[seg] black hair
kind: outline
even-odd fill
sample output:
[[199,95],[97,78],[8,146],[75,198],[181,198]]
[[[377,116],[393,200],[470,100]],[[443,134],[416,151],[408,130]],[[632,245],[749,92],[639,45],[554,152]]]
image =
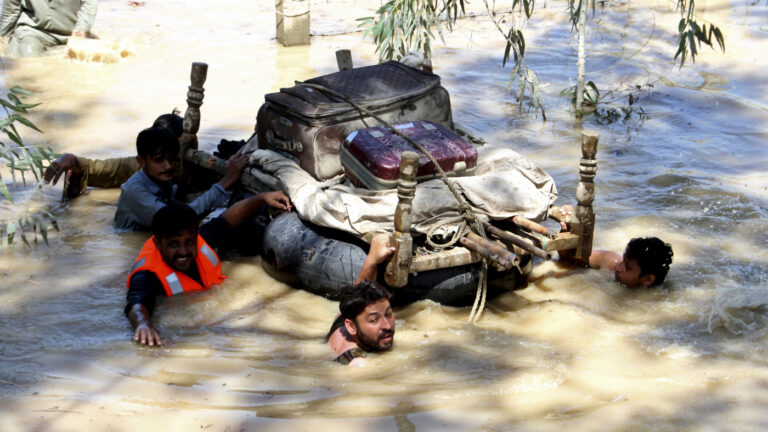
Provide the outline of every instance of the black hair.
[[174,136],[178,139],[182,135],[183,131],[183,118],[178,115],[174,113],[170,113],[161,115],[155,120],[152,126],[155,127],[159,127],[167,129]]
[[154,214],[151,224],[151,230],[154,236],[158,239],[170,237],[178,234],[184,230],[190,229],[196,232],[198,228],[199,218],[195,211],[190,207],[186,205],[175,203],[170,203],[159,210]]
[[390,294],[386,289],[376,282],[364,280],[360,283],[343,288],[341,292],[339,307],[342,318],[354,321],[357,316],[364,311],[366,307],[383,299],[389,300]]
[[152,127],[143,130],[138,134],[136,144],[138,156],[145,157],[150,157],[154,156],[159,152],[164,155],[175,158],[177,157],[180,149],[178,139],[174,137],[168,129],[160,127]]
[[655,279],[653,285],[661,284],[664,280],[672,263],[673,253],[671,246],[660,239],[655,237],[649,237],[645,238],[632,238],[627,245],[625,252],[626,257],[637,261],[641,271],[641,276],[650,274],[654,275]]

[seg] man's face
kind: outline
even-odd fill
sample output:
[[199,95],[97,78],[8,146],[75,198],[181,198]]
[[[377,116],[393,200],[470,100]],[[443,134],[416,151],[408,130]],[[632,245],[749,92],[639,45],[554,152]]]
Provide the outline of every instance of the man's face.
[[652,275],[641,275],[642,271],[636,259],[627,257],[624,253],[623,259],[616,268],[615,275],[615,279],[616,281],[629,287],[650,286],[656,278]]
[[395,328],[394,317],[391,308],[390,303],[387,299],[383,299],[369,305],[355,318],[354,322],[350,320],[345,321],[348,331],[354,338],[360,347],[366,351],[384,351],[388,350],[392,347]]
[[176,156],[163,153],[160,149],[154,155],[145,157],[139,156],[137,158],[141,167],[150,179],[160,182],[169,182],[173,180],[175,174],[176,162]]
[[197,231],[192,229],[186,229],[173,236],[159,238],[155,237],[155,243],[161,254],[163,261],[176,271],[186,272],[195,264],[195,260],[197,253]]

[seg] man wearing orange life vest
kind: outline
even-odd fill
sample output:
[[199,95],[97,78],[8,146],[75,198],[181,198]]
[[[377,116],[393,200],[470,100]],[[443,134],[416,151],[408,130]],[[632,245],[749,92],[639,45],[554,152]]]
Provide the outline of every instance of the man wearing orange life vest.
[[226,279],[221,270],[221,262],[214,249],[232,235],[232,231],[269,199],[266,195],[280,192],[267,192],[240,201],[234,204],[218,217],[198,228],[198,214],[188,206],[172,203],[157,211],[152,220],[151,228],[153,235],[144,245],[135,262],[127,281],[128,291],[125,312],[134,330],[134,341],[151,346],[164,345],[150,318],[157,296],[171,296],[186,292],[206,290]]

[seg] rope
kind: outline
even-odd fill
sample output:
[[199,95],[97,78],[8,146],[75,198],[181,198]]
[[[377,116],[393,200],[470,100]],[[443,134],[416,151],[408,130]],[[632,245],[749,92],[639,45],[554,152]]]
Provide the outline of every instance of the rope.
[[[456,218],[446,219],[432,226],[428,231],[426,235],[426,242],[433,250],[440,251],[454,246],[466,233],[468,226],[461,216]],[[457,224],[457,231],[453,234],[449,240],[441,243],[435,242],[433,239],[437,230],[447,225],[451,225],[452,224]]]
[[[318,84],[295,81],[296,85],[313,89],[329,94],[348,103],[356,109],[364,114],[373,118],[383,125],[391,129],[394,134],[399,136],[422,152],[433,164],[437,169],[441,177],[459,204],[459,210],[468,225],[474,228],[475,232],[483,238],[487,238],[484,228],[473,212],[471,206],[459,193],[454,186],[448,180],[447,175],[432,154],[423,146],[398,130],[391,124],[371,111],[344,95],[329,88]],[[469,322],[475,322],[480,316],[485,305],[487,286],[486,282],[488,261],[483,260],[481,276],[478,286],[475,303],[471,312]]]

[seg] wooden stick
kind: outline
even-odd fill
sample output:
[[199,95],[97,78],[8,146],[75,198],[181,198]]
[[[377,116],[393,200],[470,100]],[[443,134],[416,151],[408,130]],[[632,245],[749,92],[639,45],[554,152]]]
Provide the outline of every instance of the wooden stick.
[[543,250],[528,242],[522,237],[515,234],[504,231],[489,224],[485,227],[489,233],[522,249],[542,259],[549,260],[552,258],[550,254]]
[[345,49],[335,51],[338,67],[340,71],[346,70],[353,69],[353,63],[350,50]]
[[396,250],[387,265],[385,273],[385,281],[390,287],[399,288],[407,285],[413,253],[412,241],[410,230],[412,219],[412,204],[415,194],[416,183],[415,179],[418,168],[419,155],[411,151],[402,152],[398,184],[398,203],[396,209],[394,223],[395,231],[391,238],[391,244]]
[[478,262],[483,258],[480,254],[462,247],[456,247],[447,250],[431,253],[413,258],[410,268],[410,273],[415,273],[420,272],[462,266]]
[[582,157],[579,166],[580,181],[578,185],[576,195],[578,203],[575,213],[576,224],[572,224],[574,233],[579,236],[579,241],[573,258],[587,264],[591,255],[594,229],[595,217],[592,205],[595,194],[594,178],[596,174],[597,166],[596,154],[599,135],[593,131],[583,131],[582,136]]
[[[227,161],[200,150],[188,149],[184,156],[184,161],[199,166],[223,176],[225,174]],[[240,178],[240,182],[246,187],[257,193],[268,191],[274,189],[263,182],[246,170],[244,170]]]
[[207,71],[208,65],[204,63],[196,62],[192,64],[190,77],[191,83],[188,89],[187,100],[188,106],[184,116],[183,125],[183,132],[180,141],[180,159],[177,165],[178,173],[178,177],[182,185],[188,183],[183,163],[183,159],[189,149],[198,149],[197,133],[199,129],[201,116],[200,111],[200,107],[203,103],[204,95],[204,90],[203,85],[207,77]]
[[485,257],[488,258],[504,267],[507,271],[519,266],[520,259],[514,254],[501,245],[483,238],[476,234],[469,232],[466,236],[461,238],[460,241],[465,247],[476,252]]
[[520,227],[546,236],[552,238],[557,234],[555,233],[551,233],[549,229],[535,222],[529,220],[521,216],[514,216],[511,220],[514,224]]

